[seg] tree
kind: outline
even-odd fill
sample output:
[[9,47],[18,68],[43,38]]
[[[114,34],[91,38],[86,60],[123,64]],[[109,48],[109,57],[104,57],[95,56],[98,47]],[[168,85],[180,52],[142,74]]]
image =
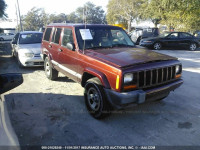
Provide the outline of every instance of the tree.
[[48,23],[61,23],[65,22],[66,24],[67,20],[67,15],[63,14],[65,13],[61,13],[57,15],[55,14],[50,14],[48,18]]
[[24,30],[38,30],[44,26],[47,25],[48,17],[49,16],[45,13],[44,9],[40,8],[37,8],[33,7],[27,14],[28,15],[22,16]]
[[199,29],[200,13],[200,1],[198,0],[175,0],[177,1],[171,0],[146,0],[146,2],[143,7],[144,8],[144,12],[142,15],[143,19],[151,19],[152,21],[156,20],[158,21],[154,23],[156,27],[158,23],[159,23],[167,25],[170,28],[168,29],[175,28],[178,30],[180,30],[189,31]]
[[0,18],[2,18],[7,17],[7,13],[6,15],[5,12],[7,6],[4,0],[0,0]]
[[107,8],[107,15],[106,17],[109,24],[113,24],[117,22],[127,22],[128,26],[128,32],[130,32],[131,28],[131,24],[133,20],[137,20],[140,19],[141,11],[141,7],[145,0],[109,0]]
[[[76,9],[76,11],[71,13],[68,17],[68,21],[71,21],[73,23],[83,23],[85,20],[85,18],[83,22],[83,19],[86,15],[86,23],[91,24],[105,24],[106,22],[105,17],[105,13],[101,6],[97,6],[90,2],[88,2],[82,7],[80,7]],[[85,14],[84,16],[82,15]]]

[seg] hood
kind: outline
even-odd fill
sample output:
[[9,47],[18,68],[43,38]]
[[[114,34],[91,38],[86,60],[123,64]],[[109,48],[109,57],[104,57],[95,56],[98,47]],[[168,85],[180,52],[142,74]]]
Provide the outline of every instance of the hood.
[[127,67],[133,65],[141,64],[149,62],[161,61],[170,60],[176,60],[177,58],[162,54],[148,50],[136,48],[110,48],[112,49],[107,49],[89,50],[85,50],[85,55],[89,56],[96,59],[104,62],[110,65],[112,65],[116,67]]
[[30,50],[35,54],[40,54],[41,52],[41,43],[36,43],[34,44],[20,44],[19,47],[19,51],[21,49],[25,49]]

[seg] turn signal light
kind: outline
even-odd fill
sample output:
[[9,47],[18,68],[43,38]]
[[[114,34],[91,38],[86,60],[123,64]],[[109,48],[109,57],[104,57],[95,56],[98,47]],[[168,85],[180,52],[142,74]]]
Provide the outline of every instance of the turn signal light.
[[181,77],[181,74],[177,74],[176,77],[176,79]]
[[116,82],[116,89],[119,89],[119,75],[117,75]]
[[133,89],[137,87],[136,85],[126,85],[128,86],[124,86],[124,90],[126,90]]

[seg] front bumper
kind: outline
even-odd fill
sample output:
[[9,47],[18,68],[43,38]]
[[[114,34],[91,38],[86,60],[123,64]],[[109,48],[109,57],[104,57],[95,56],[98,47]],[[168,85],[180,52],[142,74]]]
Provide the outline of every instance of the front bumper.
[[44,64],[44,62],[42,58],[40,57],[26,58],[28,57],[20,57],[20,59],[19,57],[20,61],[23,66],[28,66],[26,67],[31,66],[29,67],[34,66],[43,66]]
[[172,83],[151,89],[145,90],[137,90],[129,92],[120,93],[112,90],[110,89],[105,89],[105,92],[107,96],[107,98],[111,105],[116,109],[120,109],[129,106],[127,105],[136,104],[140,104],[149,101],[153,101],[164,98],[165,97],[169,94],[170,91],[174,90],[180,86],[183,82],[183,80],[181,79],[178,80]]
[[153,46],[153,42],[150,42],[148,43],[140,41],[139,45],[145,47],[149,47]]

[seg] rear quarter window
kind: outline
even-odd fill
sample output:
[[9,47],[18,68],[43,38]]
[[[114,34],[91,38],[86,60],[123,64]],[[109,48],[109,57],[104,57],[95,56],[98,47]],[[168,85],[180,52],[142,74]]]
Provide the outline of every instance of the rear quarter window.
[[47,28],[45,33],[44,38],[45,41],[49,41],[52,29],[53,28]]

